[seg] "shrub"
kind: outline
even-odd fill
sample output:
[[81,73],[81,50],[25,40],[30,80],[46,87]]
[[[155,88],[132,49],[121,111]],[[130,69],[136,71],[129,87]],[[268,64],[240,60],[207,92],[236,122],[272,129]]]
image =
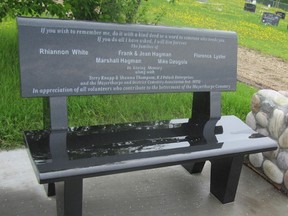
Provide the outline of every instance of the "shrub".
[[64,5],[60,4],[57,3],[52,0],[21,0],[23,1],[15,0],[2,0],[2,3],[0,3],[0,20],[1,22],[3,18],[7,16],[15,17],[16,16],[21,16],[19,15],[38,17],[45,13],[48,15],[55,16],[55,15],[59,17],[60,18],[64,18],[66,15],[66,8]]
[[23,1],[15,0],[3,0],[0,4],[0,22],[5,16],[10,16],[14,17],[23,15],[35,17],[38,17],[42,15],[51,16],[56,16],[60,18],[72,18],[82,20],[89,20],[109,22],[121,22],[119,23],[130,22],[128,23],[134,22],[136,14],[140,5],[141,0],[117,0],[119,1],[111,0],[64,0],[63,4],[57,3],[52,0],[21,0]]

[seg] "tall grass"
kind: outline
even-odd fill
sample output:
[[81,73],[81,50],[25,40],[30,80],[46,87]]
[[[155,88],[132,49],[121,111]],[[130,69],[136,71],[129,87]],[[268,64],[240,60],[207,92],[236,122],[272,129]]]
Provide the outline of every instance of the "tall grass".
[[[74,97],[69,97],[68,103],[69,117],[69,125],[72,126],[137,121],[146,121],[159,119],[186,118],[191,115],[192,94],[188,93],[180,93],[182,94],[117,95]],[[16,24],[14,20],[7,20],[0,24],[0,131],[0,149],[6,149],[20,147],[23,143],[21,134],[23,130],[36,129],[40,129],[43,127],[42,120],[42,99],[21,99],[20,92],[17,41],[17,35]],[[148,2],[144,1],[142,7],[146,8],[147,13],[145,19],[156,21],[164,25],[193,26],[181,18],[177,19],[177,15],[181,17],[181,11],[186,14],[197,12],[197,16],[201,16],[205,19],[211,20],[213,18],[208,18],[212,13],[210,7],[203,5],[202,9],[189,7],[185,8],[188,4],[194,5],[195,1],[181,0],[174,6],[163,1],[149,0]],[[250,99],[252,95],[257,89],[239,83],[237,86],[237,91],[233,93],[223,93],[222,114],[233,114],[243,119],[250,110]],[[223,13],[227,19],[234,14]],[[201,25],[192,25],[195,27],[201,27]],[[202,26],[207,28],[204,21]],[[169,14],[173,12],[175,17]],[[242,42],[249,39],[241,39]],[[159,8],[161,14],[157,13]],[[222,13],[217,16],[222,16]],[[271,27],[264,27],[268,29]]]

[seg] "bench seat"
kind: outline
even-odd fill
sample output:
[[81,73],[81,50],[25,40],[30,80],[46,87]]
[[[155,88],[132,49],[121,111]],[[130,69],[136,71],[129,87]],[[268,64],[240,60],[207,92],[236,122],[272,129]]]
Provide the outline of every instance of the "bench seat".
[[197,126],[190,131],[187,125],[188,119],[180,119],[168,121],[161,121],[138,123],[121,124],[85,127],[76,127],[65,130],[61,130],[51,131],[47,130],[25,131],[25,141],[35,169],[39,183],[43,184],[51,182],[63,181],[68,178],[78,176],[83,178],[117,173],[178,164],[184,164],[190,161],[196,162],[226,157],[232,157],[235,155],[244,155],[249,153],[258,152],[260,145],[262,150],[271,150],[275,148],[276,143],[268,138],[255,135],[255,132],[235,116],[222,116],[217,125],[215,132],[218,142],[207,142],[201,133],[197,132]]

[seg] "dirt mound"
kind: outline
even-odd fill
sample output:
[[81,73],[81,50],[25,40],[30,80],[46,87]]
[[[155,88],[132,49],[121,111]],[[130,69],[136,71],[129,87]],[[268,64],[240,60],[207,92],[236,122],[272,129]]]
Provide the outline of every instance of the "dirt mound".
[[288,62],[278,58],[272,56],[266,55],[261,53],[247,48],[239,47],[238,50],[238,80],[240,81],[259,88],[267,88],[277,90],[288,90]]

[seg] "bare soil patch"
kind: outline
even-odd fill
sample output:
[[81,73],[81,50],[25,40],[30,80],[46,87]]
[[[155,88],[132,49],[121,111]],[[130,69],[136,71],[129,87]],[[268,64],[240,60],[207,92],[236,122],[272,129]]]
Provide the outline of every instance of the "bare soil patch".
[[259,52],[247,48],[239,47],[238,50],[238,80],[248,84],[262,89],[265,88],[277,90],[277,91],[282,90],[288,90],[288,61],[285,61],[279,58],[263,54]]

